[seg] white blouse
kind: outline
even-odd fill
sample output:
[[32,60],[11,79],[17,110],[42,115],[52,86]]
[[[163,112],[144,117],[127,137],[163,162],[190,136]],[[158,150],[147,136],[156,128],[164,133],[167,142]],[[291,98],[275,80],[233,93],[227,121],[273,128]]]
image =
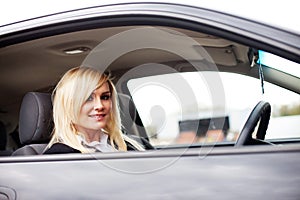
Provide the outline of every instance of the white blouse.
[[84,135],[80,134],[77,135],[78,138],[83,146],[87,148],[92,152],[113,152],[118,151],[112,147],[107,141],[108,141],[108,135],[102,132],[100,134],[100,141],[95,141],[88,143],[85,139]]

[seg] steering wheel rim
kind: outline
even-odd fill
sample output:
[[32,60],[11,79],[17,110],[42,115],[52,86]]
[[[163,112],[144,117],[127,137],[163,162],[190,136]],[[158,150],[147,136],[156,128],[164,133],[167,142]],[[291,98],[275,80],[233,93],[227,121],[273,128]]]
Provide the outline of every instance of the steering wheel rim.
[[267,130],[270,118],[271,111],[271,107],[269,103],[267,102],[261,101],[257,103],[257,104],[252,111],[249,116],[237,140],[235,144],[235,146],[241,146],[245,145],[252,144],[255,139],[252,138],[252,134],[258,122],[260,121],[258,129],[256,136],[256,139],[263,140],[265,139],[266,131]]

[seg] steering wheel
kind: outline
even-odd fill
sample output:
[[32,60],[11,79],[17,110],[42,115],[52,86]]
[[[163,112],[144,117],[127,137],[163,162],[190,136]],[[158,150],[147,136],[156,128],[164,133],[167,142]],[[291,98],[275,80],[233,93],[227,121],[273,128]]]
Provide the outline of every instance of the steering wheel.
[[[235,146],[240,146],[252,144],[262,143],[261,141],[265,139],[266,132],[270,118],[271,108],[270,104],[268,102],[260,101],[254,108],[248,118],[237,140],[235,144]],[[256,135],[256,139],[252,138],[252,133],[253,133],[256,126],[259,121],[260,121],[258,129]]]

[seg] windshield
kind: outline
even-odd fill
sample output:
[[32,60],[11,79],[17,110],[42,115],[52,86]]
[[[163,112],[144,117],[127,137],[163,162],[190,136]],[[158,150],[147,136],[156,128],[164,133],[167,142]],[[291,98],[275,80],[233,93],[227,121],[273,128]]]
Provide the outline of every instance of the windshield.
[[300,64],[296,63],[286,59],[280,57],[270,53],[259,50],[258,53],[259,53],[259,57],[258,64],[261,64],[265,66],[279,70],[283,72],[294,76],[300,78]]
[[[299,108],[300,96],[293,92],[270,83],[265,82],[265,94],[261,93],[259,79],[238,74],[223,72],[187,72],[183,73],[177,73],[160,75],[141,78],[133,79],[128,82],[128,87],[147,132],[151,137],[150,139],[153,144],[164,144],[181,143],[177,139],[182,132],[195,131],[200,137],[204,134],[202,128],[212,133],[210,137],[206,134],[200,142],[214,142],[235,141],[243,126],[250,112],[257,102],[261,100],[270,102],[272,109],[272,114],[266,138],[270,139],[281,138],[291,138],[300,137],[300,130],[299,125],[300,115]],[[217,74],[220,79],[223,86],[216,93],[223,93],[223,96],[214,97],[212,93],[216,92],[214,85],[208,85],[210,79],[215,80]],[[287,131],[283,123],[289,124],[290,130]],[[185,80],[188,87],[183,86]],[[220,135],[216,130],[223,134]]]

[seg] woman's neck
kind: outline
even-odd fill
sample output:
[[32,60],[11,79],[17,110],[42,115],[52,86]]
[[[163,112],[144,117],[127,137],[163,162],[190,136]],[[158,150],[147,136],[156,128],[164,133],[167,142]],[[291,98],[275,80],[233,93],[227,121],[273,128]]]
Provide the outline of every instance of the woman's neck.
[[102,131],[98,131],[96,132],[85,132],[83,133],[86,141],[89,143],[95,141],[100,141],[100,134],[101,136],[100,132]]
[[93,130],[83,129],[80,127],[76,127],[77,131],[81,133],[84,137],[86,141],[87,142],[89,143],[95,141],[100,141],[101,133],[103,131],[99,130]]

